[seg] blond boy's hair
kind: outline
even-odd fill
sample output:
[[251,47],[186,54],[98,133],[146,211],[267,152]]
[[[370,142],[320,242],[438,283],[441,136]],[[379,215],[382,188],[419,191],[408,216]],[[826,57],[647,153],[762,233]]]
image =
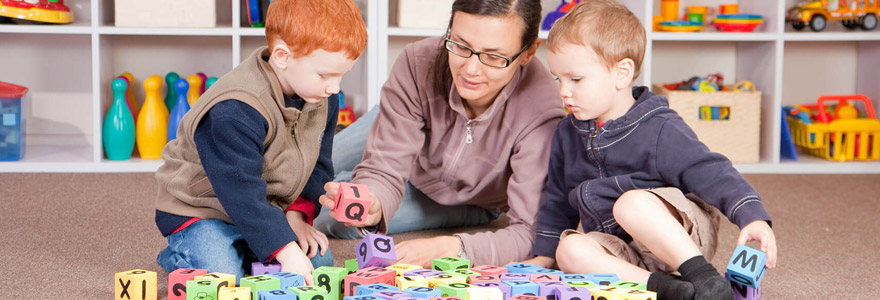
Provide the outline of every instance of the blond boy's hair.
[[626,58],[633,59],[635,68],[633,80],[638,78],[646,47],[646,35],[645,30],[638,18],[624,6],[615,0],[584,0],[555,22],[549,33],[548,41],[548,50],[552,52],[558,50],[561,45],[567,43],[591,47],[605,67],[609,69],[618,62]]

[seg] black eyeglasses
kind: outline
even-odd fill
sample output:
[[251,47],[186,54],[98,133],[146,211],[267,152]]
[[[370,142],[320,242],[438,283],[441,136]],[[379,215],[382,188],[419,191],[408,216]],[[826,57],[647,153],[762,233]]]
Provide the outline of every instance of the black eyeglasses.
[[509,66],[512,61],[513,61],[525,51],[528,47],[524,47],[511,58],[496,54],[484,52],[478,52],[467,46],[458,42],[450,40],[447,35],[445,39],[445,48],[451,53],[464,58],[468,58],[475,54],[477,55],[480,62],[488,66],[499,68],[505,68]]

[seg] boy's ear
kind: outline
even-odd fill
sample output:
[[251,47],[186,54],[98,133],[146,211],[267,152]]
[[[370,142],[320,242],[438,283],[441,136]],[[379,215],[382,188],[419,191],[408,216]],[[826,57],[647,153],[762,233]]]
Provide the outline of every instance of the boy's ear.
[[529,64],[530,60],[534,58],[536,52],[540,45],[542,40],[539,38],[527,49],[520,55],[522,60],[522,65]]
[[633,79],[635,72],[635,64],[633,60],[629,58],[625,58],[616,63],[616,87],[621,90],[624,89],[628,89],[631,87]]
[[282,69],[286,69],[289,62],[292,57],[292,52],[287,44],[282,42],[275,42],[272,46],[269,59],[273,64]]

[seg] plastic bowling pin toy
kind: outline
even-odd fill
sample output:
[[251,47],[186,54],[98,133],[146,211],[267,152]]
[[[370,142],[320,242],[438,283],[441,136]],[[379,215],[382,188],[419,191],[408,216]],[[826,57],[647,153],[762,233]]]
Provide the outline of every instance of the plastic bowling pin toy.
[[188,98],[188,102],[191,108],[201,95],[200,91],[200,87],[203,82],[199,75],[192,75],[186,78],[189,84]]
[[204,93],[207,88],[206,86],[207,80],[208,79],[207,75],[201,72],[200,72],[195,75],[197,75],[201,78],[202,82],[202,83],[199,87],[200,95]]
[[[130,114],[136,119],[137,114],[135,113],[136,103],[131,103],[131,98],[127,95],[127,91],[123,91],[123,95],[125,104],[128,109]],[[130,86],[132,84],[127,77],[121,75],[117,77],[117,79],[121,79],[125,81],[126,86]],[[112,82],[111,85],[112,87]]]
[[186,96],[189,85],[185,79],[179,79],[174,85],[168,87],[169,90],[174,89],[178,95],[178,99],[170,115],[168,123],[168,142],[176,138],[177,131],[180,122],[184,116],[190,109]]
[[167,141],[168,112],[160,95],[160,91],[163,79],[157,75],[153,75],[144,81],[144,87],[146,91],[146,95],[144,104],[138,116],[138,123],[136,127],[137,146],[142,159],[160,159],[162,150]]
[[172,111],[177,101],[177,92],[175,88],[174,89],[176,82],[181,78],[178,74],[174,72],[168,72],[165,77],[165,81],[167,89],[166,94],[164,100],[166,107],[169,111]]
[[[137,116],[139,112],[139,105],[137,100],[134,95],[135,78],[131,73],[127,72],[123,72],[120,76],[125,77],[128,82],[128,87],[126,93],[126,100],[128,104],[132,109],[132,115]],[[137,122],[137,120],[134,121]]]
[[219,79],[216,77],[209,77],[206,83],[206,91]]
[[135,125],[133,116],[127,107],[125,100],[126,89],[128,85],[126,79],[120,78],[116,78],[111,84],[114,99],[112,104],[105,117],[102,130],[102,140],[105,153],[109,160],[126,160],[130,159],[135,143]]

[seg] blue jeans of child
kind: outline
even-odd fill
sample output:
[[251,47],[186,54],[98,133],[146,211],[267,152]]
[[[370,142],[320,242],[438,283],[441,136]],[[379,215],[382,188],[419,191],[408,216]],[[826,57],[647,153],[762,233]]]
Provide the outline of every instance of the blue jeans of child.
[[[245,276],[245,267],[250,268],[250,264],[259,260],[247,244],[239,231],[235,226],[216,219],[203,219],[192,224],[182,230],[167,237],[168,246],[157,255],[157,263],[169,273],[179,268],[205,269],[209,272],[218,272],[236,275],[237,280]],[[315,268],[321,266],[333,266],[333,257],[328,248],[326,255],[322,256],[319,254],[310,260]]]
[[[388,224],[388,234],[393,234],[418,230],[437,228],[472,226],[488,223],[500,216],[500,211],[492,210],[470,205],[448,206],[439,204],[407,182],[402,201],[395,214]],[[333,148],[332,159],[336,174],[334,180],[338,182],[350,182],[352,178],[352,172],[354,168],[362,159],[367,137],[380,109],[375,107],[345,129],[335,135]],[[330,237],[345,239],[355,239],[363,237],[356,227],[348,227],[329,216],[329,208],[323,207],[320,215],[314,220],[314,227]]]

